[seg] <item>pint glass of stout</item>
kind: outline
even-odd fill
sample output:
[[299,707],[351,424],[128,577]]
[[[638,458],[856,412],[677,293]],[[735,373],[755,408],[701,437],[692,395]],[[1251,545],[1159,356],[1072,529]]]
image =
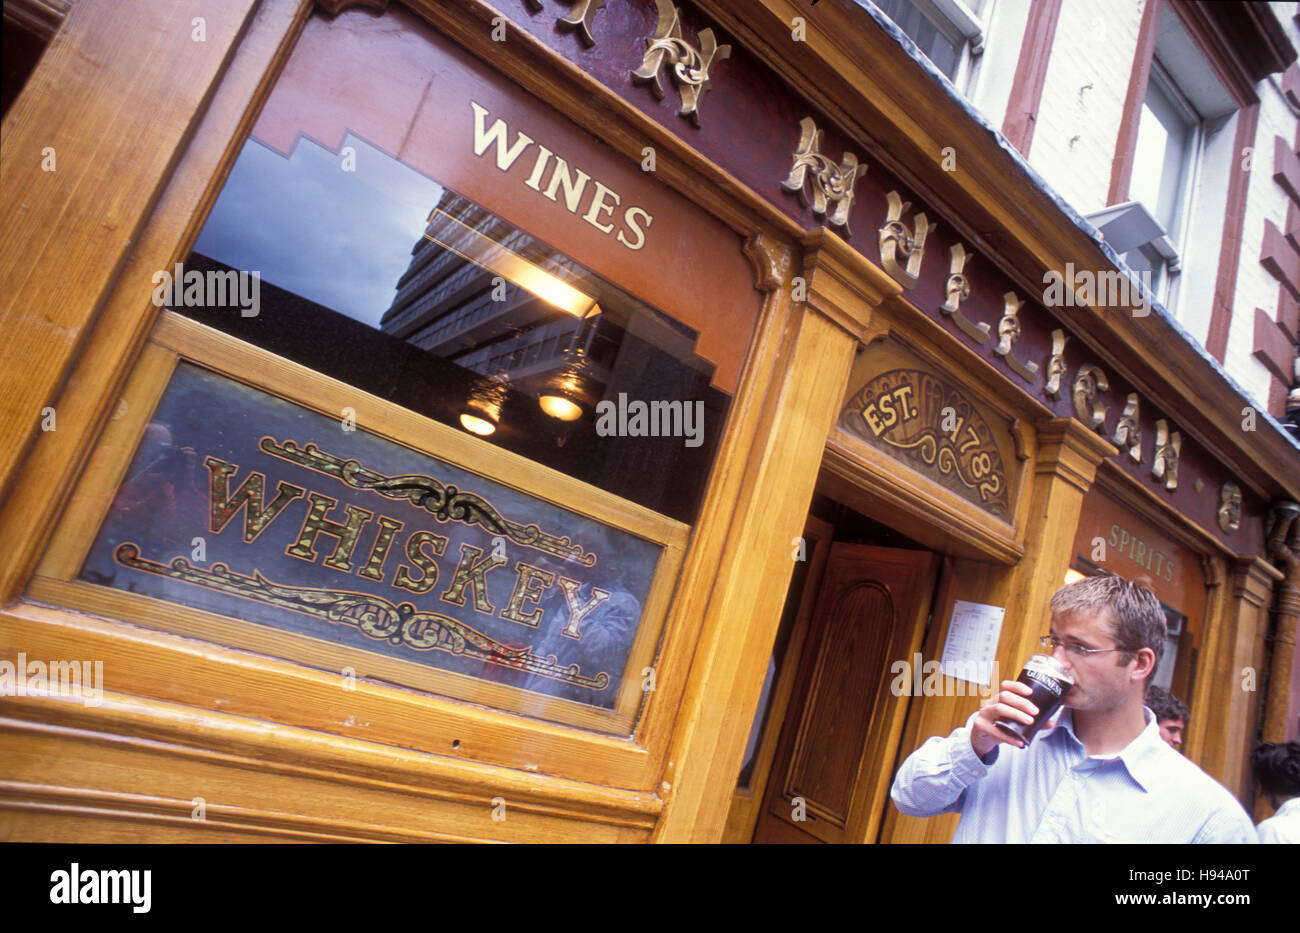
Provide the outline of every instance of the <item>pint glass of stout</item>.
[[995,724],[999,729],[1024,741],[1026,747],[1043,726],[1059,708],[1074,683],[1073,677],[1060,662],[1048,655],[1036,654],[1028,661],[1017,680],[1033,690],[1027,699],[1038,708],[1039,712],[1030,725],[998,719]]

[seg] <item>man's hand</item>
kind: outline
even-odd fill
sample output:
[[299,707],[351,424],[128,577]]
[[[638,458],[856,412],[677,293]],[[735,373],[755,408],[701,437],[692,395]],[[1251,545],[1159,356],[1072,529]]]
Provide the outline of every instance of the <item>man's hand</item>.
[[1033,693],[1030,687],[1018,681],[1003,680],[1001,693],[985,701],[971,726],[970,740],[974,751],[983,760],[999,743],[1005,743],[1017,748],[1025,748],[1025,743],[997,727],[994,723],[999,719],[1031,725],[1039,709],[1025,698]]

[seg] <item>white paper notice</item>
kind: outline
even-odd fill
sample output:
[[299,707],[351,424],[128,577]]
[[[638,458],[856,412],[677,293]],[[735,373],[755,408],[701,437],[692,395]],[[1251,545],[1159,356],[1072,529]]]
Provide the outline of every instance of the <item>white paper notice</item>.
[[1005,611],[1004,607],[957,600],[954,606],[946,640],[942,653],[941,670],[944,675],[974,683],[989,685]]

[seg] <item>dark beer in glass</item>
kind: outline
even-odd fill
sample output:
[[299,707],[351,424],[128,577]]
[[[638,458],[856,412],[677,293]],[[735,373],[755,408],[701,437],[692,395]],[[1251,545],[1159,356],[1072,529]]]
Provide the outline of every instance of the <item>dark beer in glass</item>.
[[1042,727],[1060,707],[1074,683],[1073,677],[1061,662],[1048,655],[1036,654],[1028,661],[1017,680],[1030,687],[1032,692],[1027,699],[1039,709],[1031,725],[997,719],[995,724],[1001,730],[1022,740],[1027,745]]

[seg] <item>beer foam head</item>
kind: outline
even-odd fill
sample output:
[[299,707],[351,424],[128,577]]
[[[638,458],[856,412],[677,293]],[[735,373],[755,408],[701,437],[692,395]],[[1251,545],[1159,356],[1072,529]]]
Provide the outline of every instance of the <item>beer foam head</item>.
[[1032,677],[1036,674],[1051,677],[1072,686],[1075,682],[1073,675],[1063,664],[1051,656],[1042,654],[1036,654],[1025,664],[1025,669]]

